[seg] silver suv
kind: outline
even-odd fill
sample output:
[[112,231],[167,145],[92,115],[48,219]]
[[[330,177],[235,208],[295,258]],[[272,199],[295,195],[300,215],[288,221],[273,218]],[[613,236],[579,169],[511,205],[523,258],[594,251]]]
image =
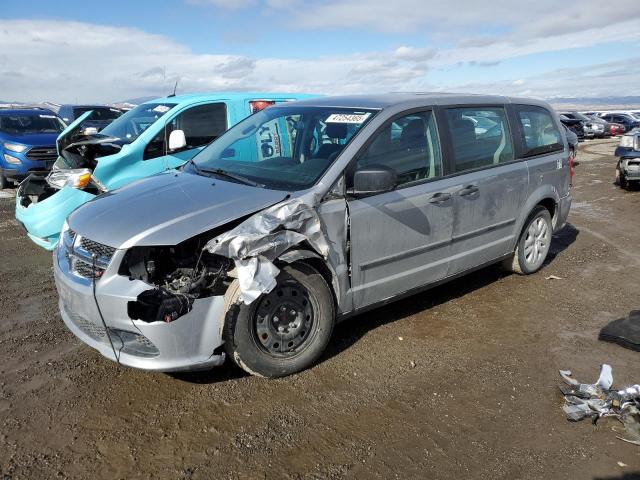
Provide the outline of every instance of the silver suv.
[[206,369],[222,363],[227,355],[249,373],[270,377],[284,376],[309,367],[319,359],[329,342],[336,322],[499,261],[519,274],[533,274],[545,264],[553,232],[564,226],[570,207],[571,165],[566,135],[550,105],[536,100],[489,96],[430,94],[393,94],[376,96],[329,97],[269,107],[236,125],[183,167],[99,196],[70,215],[53,258],[62,318],[72,333],[107,357],[132,367],[163,371]]

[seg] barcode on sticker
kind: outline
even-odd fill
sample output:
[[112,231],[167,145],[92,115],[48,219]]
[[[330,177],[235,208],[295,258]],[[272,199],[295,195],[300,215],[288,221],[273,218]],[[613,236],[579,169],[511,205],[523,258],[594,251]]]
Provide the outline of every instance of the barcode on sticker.
[[325,123],[340,123],[359,124],[364,122],[368,117],[371,113],[364,113],[362,114],[332,114],[326,119]]

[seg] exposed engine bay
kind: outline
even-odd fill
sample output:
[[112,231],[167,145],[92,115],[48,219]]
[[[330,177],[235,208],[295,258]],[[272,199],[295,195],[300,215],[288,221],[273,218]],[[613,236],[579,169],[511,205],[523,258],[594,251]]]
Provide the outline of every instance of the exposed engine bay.
[[81,135],[70,135],[71,138],[65,137],[60,141],[59,146],[60,156],[56,162],[54,168],[62,169],[95,168],[97,164],[97,158],[114,154],[120,151],[122,147],[122,141],[115,137],[106,136],[99,134]]
[[231,259],[204,251],[203,247],[207,240],[196,238],[171,247],[134,247],[128,251],[121,265],[119,273],[144,282],[156,288],[142,292],[135,301],[128,302],[128,314],[130,318],[150,322],[171,322],[190,312],[194,301],[198,298],[224,294],[233,279],[231,275],[234,265]]

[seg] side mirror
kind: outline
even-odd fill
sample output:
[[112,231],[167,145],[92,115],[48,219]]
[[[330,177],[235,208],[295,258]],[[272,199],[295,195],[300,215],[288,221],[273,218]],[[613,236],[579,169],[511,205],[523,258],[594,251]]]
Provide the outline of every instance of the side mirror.
[[352,193],[356,195],[364,195],[387,192],[392,190],[396,187],[397,181],[397,176],[396,171],[388,167],[382,166],[369,166],[355,171],[353,179],[353,189]]
[[170,133],[169,140],[168,151],[174,151],[182,149],[187,146],[186,139],[185,135],[183,130],[174,130]]

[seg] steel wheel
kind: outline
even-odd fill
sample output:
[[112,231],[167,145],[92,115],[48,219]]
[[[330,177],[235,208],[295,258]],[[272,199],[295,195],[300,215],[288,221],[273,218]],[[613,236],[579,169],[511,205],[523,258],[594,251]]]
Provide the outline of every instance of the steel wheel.
[[287,284],[277,287],[269,294],[258,300],[258,304],[254,313],[254,335],[258,345],[267,353],[275,357],[284,358],[295,355],[306,348],[314,328],[314,312],[307,290],[296,282],[287,282]]

